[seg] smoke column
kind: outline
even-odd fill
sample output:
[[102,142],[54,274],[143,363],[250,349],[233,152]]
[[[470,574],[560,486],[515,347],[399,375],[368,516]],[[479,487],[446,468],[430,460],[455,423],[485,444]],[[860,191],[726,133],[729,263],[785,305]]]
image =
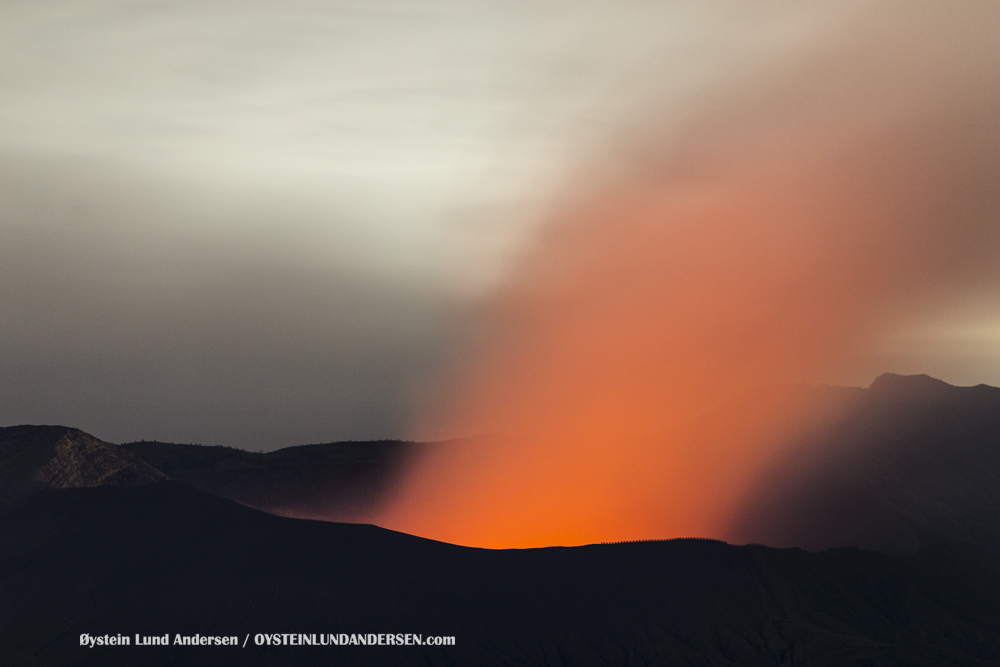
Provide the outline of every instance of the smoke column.
[[679,134],[658,132],[654,122],[609,154],[606,169],[595,169],[567,190],[506,284],[485,306],[485,334],[476,353],[450,379],[445,399],[415,424],[414,435],[493,434],[440,448],[416,464],[382,525],[445,541],[487,547],[520,547],[683,536],[720,537],[765,465],[781,455],[784,436],[819,416],[809,413],[793,383],[832,381],[854,371],[900,323],[962,295],[994,289],[1000,277],[1000,110],[995,91],[997,10],[973,4],[961,12],[927,6],[922,13],[890,12],[856,27],[795,72],[742,82],[739,92],[723,91]]

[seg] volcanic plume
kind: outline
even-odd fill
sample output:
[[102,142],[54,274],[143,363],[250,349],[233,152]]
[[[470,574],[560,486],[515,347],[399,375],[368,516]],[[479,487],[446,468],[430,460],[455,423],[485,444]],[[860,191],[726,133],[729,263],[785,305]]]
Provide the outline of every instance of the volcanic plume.
[[800,70],[721,95],[682,131],[670,135],[650,126],[573,187],[569,188],[503,288],[489,301],[480,351],[459,367],[440,406],[420,417],[415,434],[492,434],[472,444],[443,448],[417,465],[382,525],[469,546],[512,547],[687,536],[721,536],[744,499],[791,434],[823,416],[809,409],[795,383],[815,383],[880,369],[864,367],[887,334],[959,296],[991,289],[997,284],[1000,223],[1000,103],[979,72],[995,71],[997,51],[985,26],[999,24],[977,9],[941,27],[930,14],[843,40]]

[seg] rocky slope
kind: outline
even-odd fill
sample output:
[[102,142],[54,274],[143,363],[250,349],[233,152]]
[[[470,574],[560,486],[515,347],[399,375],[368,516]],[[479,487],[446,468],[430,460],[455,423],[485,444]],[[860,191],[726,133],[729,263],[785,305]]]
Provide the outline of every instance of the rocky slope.
[[0,511],[43,489],[59,489],[102,486],[129,486],[167,480],[168,476],[119,446],[101,441],[77,429],[58,426],[35,426],[26,425],[0,428]]

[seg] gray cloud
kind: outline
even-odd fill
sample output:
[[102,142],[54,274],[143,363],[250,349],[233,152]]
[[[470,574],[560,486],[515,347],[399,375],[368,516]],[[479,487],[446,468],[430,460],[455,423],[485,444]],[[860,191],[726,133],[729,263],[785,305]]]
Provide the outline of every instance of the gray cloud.
[[[301,260],[303,252],[273,247],[270,237],[196,235],[199,218],[169,198],[189,194],[183,187],[163,182],[151,194],[129,190],[130,178],[79,177],[78,165],[15,170],[7,160],[2,169],[0,259],[0,423],[70,423],[111,441],[146,438],[263,448],[347,438],[402,436],[413,392],[450,347],[458,313],[454,303],[430,287],[362,269],[350,255],[322,264]],[[285,224],[295,238],[294,211],[286,212]]]
[[[4,3],[0,13],[0,148],[19,154],[98,157],[222,190],[246,188],[307,202],[322,213],[350,211],[355,234],[397,264],[416,263],[457,283],[487,286],[501,273],[505,254],[540,217],[537,204],[563,176],[651,101],[659,102],[660,115],[677,119],[690,111],[691,98],[723,78],[776,59],[843,18],[846,10],[714,2],[695,9],[685,2],[640,2],[611,9],[601,2],[492,3],[379,1],[196,3],[81,0],[75,3]],[[456,233],[452,221],[484,208],[502,214],[502,224],[472,233]],[[242,232],[239,222],[209,221],[231,233]]]

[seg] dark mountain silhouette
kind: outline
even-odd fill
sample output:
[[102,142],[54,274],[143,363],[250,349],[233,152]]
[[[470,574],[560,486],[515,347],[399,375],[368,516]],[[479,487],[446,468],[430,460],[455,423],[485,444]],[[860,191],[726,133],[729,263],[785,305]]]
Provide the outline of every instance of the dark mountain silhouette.
[[[546,665],[985,665],[1000,662],[1000,575],[994,555],[978,547],[959,543],[941,544],[903,557],[850,548],[814,553],[753,546],[737,547],[710,540],[682,540],[582,547],[492,551],[447,545],[370,526],[297,520],[261,513],[173,481],[137,487],[47,490],[25,500],[0,518],[0,650],[5,665]],[[457,637],[454,647],[256,647],[255,633],[413,633]],[[236,635],[247,647],[80,647],[81,635]]]
[[[986,386],[959,388],[922,376],[882,376],[868,389],[819,388],[816,399],[840,409],[824,428],[802,436],[797,453],[770,470],[734,528],[735,539],[772,545],[733,546],[713,540],[677,540],[580,547],[497,551],[458,547],[364,525],[309,521],[276,516],[217,497],[221,494],[277,512],[362,513],[382,502],[393,481],[420,445],[393,442],[316,445],[258,454],[229,449],[144,442],[117,447],[64,427],[0,428],[0,594],[0,665],[546,665],[1000,665],[1000,390]],[[457,637],[452,647],[260,647],[253,642],[256,633],[411,633]],[[247,648],[174,646],[81,648],[81,635],[236,635]],[[161,481],[167,474],[191,482]]]
[[[986,386],[955,387],[928,376],[881,375],[869,389],[826,387],[808,390],[818,403],[825,404],[838,416],[821,429],[805,435],[790,450],[794,453],[769,469],[726,536],[731,542],[794,546],[816,551],[835,546],[856,546],[892,552],[912,550],[924,542],[945,539],[1000,546],[1000,389]],[[228,448],[149,442],[128,443],[122,447],[176,480],[187,481],[198,489],[277,515],[339,521],[371,521],[387,501],[409,462],[427,447],[464,446],[460,443],[418,443],[380,441],[335,443],[286,448],[263,454]]]
[[148,483],[169,479],[166,475],[120,447],[99,440],[77,429],[58,426],[24,426],[0,428],[0,510],[42,489],[102,486],[122,486]]
[[795,454],[769,470],[728,536],[738,542],[759,542],[774,546],[797,546],[811,550],[850,545],[892,552],[904,552],[943,538],[999,548],[1000,544],[1000,389],[988,386],[956,387],[930,377],[884,374],[867,389],[822,388],[816,391],[821,400],[841,404],[838,416],[821,429],[804,436],[794,449]]
[[174,479],[187,482],[200,490],[278,515],[334,521],[370,521],[389,499],[391,492],[412,456],[421,448],[433,445],[391,440],[365,442],[341,442],[290,447],[266,453],[257,453],[231,448],[143,441],[124,444],[122,448],[134,454]]

